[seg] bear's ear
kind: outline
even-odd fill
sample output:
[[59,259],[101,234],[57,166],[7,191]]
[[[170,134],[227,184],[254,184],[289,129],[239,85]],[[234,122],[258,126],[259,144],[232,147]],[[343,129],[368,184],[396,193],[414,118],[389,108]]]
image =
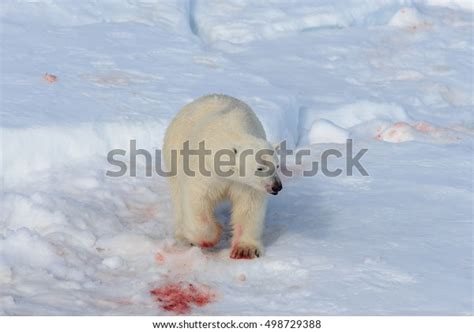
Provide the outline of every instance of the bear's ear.
[[273,143],[272,146],[273,144],[273,148],[277,153],[281,148],[281,146],[282,142],[278,142],[280,143]]

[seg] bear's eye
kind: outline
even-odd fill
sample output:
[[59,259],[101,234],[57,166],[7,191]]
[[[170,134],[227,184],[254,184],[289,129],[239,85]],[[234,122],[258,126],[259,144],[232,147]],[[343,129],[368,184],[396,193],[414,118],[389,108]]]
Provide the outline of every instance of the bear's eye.
[[264,170],[263,167],[259,167],[258,166],[257,171],[263,171]]
[[280,166],[281,165],[277,165],[276,168],[278,169]]
[[237,153],[237,149],[235,148],[233,148],[234,153],[236,154]]

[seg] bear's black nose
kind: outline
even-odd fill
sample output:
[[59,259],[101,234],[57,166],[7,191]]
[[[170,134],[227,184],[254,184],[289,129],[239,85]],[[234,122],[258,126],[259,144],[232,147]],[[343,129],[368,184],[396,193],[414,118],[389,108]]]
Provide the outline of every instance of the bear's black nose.
[[280,181],[275,181],[277,182],[273,183],[271,188],[272,190],[272,194],[276,194],[275,195],[280,191],[282,190],[282,185]]

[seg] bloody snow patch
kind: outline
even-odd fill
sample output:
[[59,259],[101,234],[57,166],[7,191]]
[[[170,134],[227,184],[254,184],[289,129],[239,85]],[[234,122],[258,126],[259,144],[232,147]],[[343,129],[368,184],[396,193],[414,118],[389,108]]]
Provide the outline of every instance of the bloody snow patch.
[[426,122],[422,121],[412,124],[405,122],[397,122],[387,128],[388,127],[381,126],[376,129],[377,133],[375,139],[393,143],[399,143],[416,140],[419,141],[449,143],[462,138],[455,135],[450,128],[437,127]]
[[49,83],[55,83],[57,80],[57,76],[51,74],[45,73],[43,77],[45,81],[47,81]]
[[160,307],[165,310],[173,312],[177,314],[188,314],[193,306],[201,307],[207,305],[215,299],[215,294],[206,286],[196,286],[190,283],[179,283],[168,284],[162,287],[156,288],[149,292],[155,297],[155,301],[160,303]]
[[162,253],[158,252],[155,255],[155,261],[159,264],[163,264],[165,261],[165,257]]

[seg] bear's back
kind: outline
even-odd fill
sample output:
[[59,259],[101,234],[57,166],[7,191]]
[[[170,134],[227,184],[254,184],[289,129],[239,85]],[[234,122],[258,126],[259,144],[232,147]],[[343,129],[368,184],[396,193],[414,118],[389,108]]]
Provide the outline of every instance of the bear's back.
[[225,115],[232,111],[237,111],[243,113],[253,113],[249,106],[243,102],[233,97],[219,94],[215,94],[211,95],[207,95],[199,98],[183,107],[177,117],[178,121],[182,121],[190,125],[195,126],[205,121],[205,118],[209,118],[216,116]]
[[240,129],[254,136],[265,139],[266,136],[263,127],[255,114],[247,104],[233,97],[218,94],[214,94],[201,97],[183,107],[170,124],[165,135],[165,150],[168,141],[174,147],[179,146],[191,136],[193,132],[201,130],[206,127],[215,127],[211,130],[226,130],[226,125],[231,125],[233,130],[240,126]]

